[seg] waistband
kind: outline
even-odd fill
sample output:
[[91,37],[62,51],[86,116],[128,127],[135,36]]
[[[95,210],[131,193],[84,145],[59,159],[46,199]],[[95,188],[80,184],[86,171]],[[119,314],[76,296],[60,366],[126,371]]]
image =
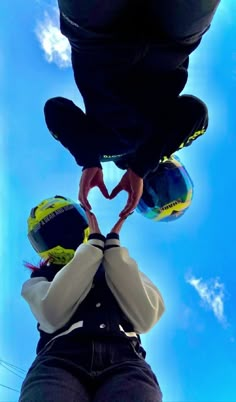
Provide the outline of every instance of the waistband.
[[[47,345],[54,340],[62,336],[68,335],[69,334],[75,330],[81,328],[83,328],[84,324],[83,320],[82,320],[73,324],[66,330],[57,335],[50,339],[50,340],[47,344]],[[125,332],[125,331],[121,325],[119,325],[119,331],[123,333],[127,338],[134,338],[138,339],[138,335],[134,332]]]

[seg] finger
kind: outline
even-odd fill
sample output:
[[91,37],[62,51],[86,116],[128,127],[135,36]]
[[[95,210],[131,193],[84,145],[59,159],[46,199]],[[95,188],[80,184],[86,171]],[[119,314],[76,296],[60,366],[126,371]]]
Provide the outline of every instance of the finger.
[[98,187],[105,198],[109,199],[110,198],[109,195],[108,191],[104,183],[102,182],[103,183],[99,183]]
[[133,214],[135,207],[134,209],[133,205],[129,205],[128,207],[124,207],[126,208],[122,210],[119,216],[120,216],[120,217],[125,219],[126,218],[130,215]]
[[88,197],[89,189],[87,188],[82,188],[84,189],[80,189],[79,193],[78,198],[81,204],[82,204],[86,211],[87,210],[91,210],[91,206],[87,198]]
[[94,217],[95,216],[91,215],[90,220],[90,226],[91,224],[90,229],[91,227],[91,232],[95,233],[97,230],[96,226],[96,222],[94,221]]
[[124,208],[119,215],[121,218],[125,218],[126,217],[133,211],[133,194],[131,193],[127,193],[129,194],[127,202]]
[[98,225],[97,219],[95,215],[95,214],[90,211],[86,211],[86,214],[88,219],[90,230],[91,235],[93,233],[101,233],[100,230],[99,226]]
[[128,210],[123,210],[120,214],[119,216],[123,219],[125,219],[135,211],[130,210],[132,211]]
[[78,199],[80,203],[81,203],[86,210],[91,210],[91,206],[87,199],[89,191],[89,188],[83,187],[80,186],[79,190]]
[[120,218],[118,221],[111,230],[111,232],[119,234],[120,231],[123,225],[126,218]]
[[140,200],[141,196],[141,194],[136,194],[135,196],[132,192],[132,194],[130,194],[126,205],[124,209],[121,211],[120,216],[120,217],[124,217],[127,216],[134,211],[138,204]]
[[119,183],[112,191],[109,197],[111,199],[115,198],[120,191],[122,191],[123,188],[122,187]]
[[125,207],[125,209],[123,209],[119,215],[120,217],[125,219],[126,218],[130,215],[133,214],[135,208],[133,208],[133,205],[129,205],[131,206]]
[[96,233],[100,233],[100,231],[97,220],[96,216],[92,213],[91,212],[92,217],[91,215],[92,221],[93,229],[95,232]]
[[90,227],[90,232],[91,234],[96,232],[96,224],[95,226],[94,221],[93,214],[89,211],[87,209],[86,214],[88,219],[89,229]]
[[79,190],[78,199],[85,209],[91,210],[91,206],[87,198],[90,190],[90,184],[91,180],[87,178],[87,176],[86,169],[82,174],[79,185]]
[[91,212],[90,211],[85,209],[85,211],[88,221],[89,228],[92,229],[93,224],[92,221]]
[[115,228],[119,233],[121,229],[126,219],[127,218],[120,218],[116,225],[116,228]]

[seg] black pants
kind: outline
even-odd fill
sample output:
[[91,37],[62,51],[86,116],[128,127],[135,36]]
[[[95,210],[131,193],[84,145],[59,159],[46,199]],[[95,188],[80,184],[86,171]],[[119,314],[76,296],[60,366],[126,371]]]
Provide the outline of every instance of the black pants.
[[58,338],[57,340],[51,342],[42,353],[40,353],[32,365],[23,383],[19,402],[162,402],[162,395],[157,380],[149,365],[145,361],[143,357],[137,353],[134,347],[130,342],[106,341],[81,341],[76,348],[71,344],[66,345],[62,339]]
[[189,55],[198,45],[204,33],[208,30],[220,0],[170,0],[160,1],[154,0],[58,0],[61,13],[61,31],[69,39],[72,49],[72,63],[76,84],[83,97],[87,113],[111,128],[117,129],[121,134],[122,130],[134,128],[137,133],[143,120],[136,115],[142,114],[144,108],[151,109],[153,104],[163,103],[163,97],[176,96],[183,90],[187,78],[182,71],[177,74],[172,73],[185,63]]
[[[141,29],[144,34],[144,28],[153,36],[160,34],[160,28],[164,32],[171,38],[177,41],[188,43],[197,41],[209,27],[220,0],[165,0],[165,1],[151,0],[58,0],[59,7],[62,12],[84,29],[94,32],[108,34],[112,32],[122,32],[126,31],[126,35],[131,34],[137,25],[138,29],[136,33],[137,36]],[[152,29],[150,32],[150,25]]]
[[[220,0],[196,0],[138,1],[74,0],[60,0],[59,5],[61,12],[61,31],[69,39],[72,49],[72,63],[75,81],[84,100],[86,115],[78,108],[62,99],[52,99],[47,102],[45,108],[46,123],[49,129],[74,156],[80,166],[98,166],[98,157],[131,154],[145,146],[141,156],[137,154],[141,167],[136,173],[142,176],[156,165],[163,155],[171,148],[173,152],[180,146],[183,136],[188,137],[189,126],[196,116],[194,111],[191,116],[186,112],[184,116],[184,131],[178,118],[173,117],[175,111],[173,105],[186,84],[187,78],[188,56],[198,45],[204,33],[208,29]],[[176,126],[171,132],[167,127],[165,115],[176,122]],[[144,153],[149,156],[150,161],[142,161]],[[137,20],[139,29],[135,30],[133,22]],[[152,30],[145,32],[145,28],[150,25]],[[199,123],[195,120],[191,127]],[[177,139],[179,131],[181,138]],[[149,18],[153,19],[149,25]]]
[[[97,153],[101,156],[100,160],[104,162],[115,161],[118,167],[126,170],[129,164],[129,160],[136,157],[135,145],[132,145],[132,142],[124,143],[118,134],[98,124],[94,124],[88,116],[81,111],[73,102],[61,97],[57,97],[47,101],[45,108],[45,118],[49,130],[70,152],[75,158],[78,164],[83,166],[90,155],[87,155],[91,150],[96,149]],[[206,105],[196,97],[187,95],[183,95],[176,99],[174,106],[163,114],[161,126],[157,127],[155,134],[147,143],[143,153],[155,161],[154,166],[159,164],[160,159],[164,156],[169,156],[183,146],[188,146],[197,138],[204,133],[208,125],[208,113]]]

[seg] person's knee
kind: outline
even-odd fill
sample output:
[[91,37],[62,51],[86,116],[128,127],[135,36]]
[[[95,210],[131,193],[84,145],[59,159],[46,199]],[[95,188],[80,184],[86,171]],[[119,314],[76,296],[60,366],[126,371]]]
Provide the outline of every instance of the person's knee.
[[47,100],[44,106],[44,111],[45,121],[49,131],[53,132],[54,131],[53,128],[54,124],[53,124],[56,118],[57,112],[56,113],[57,105],[57,99],[59,98],[53,98],[48,100]]
[[189,113],[192,117],[193,115],[196,119],[203,120],[207,122],[208,122],[208,110],[207,106],[202,100],[197,97],[193,95],[183,95],[179,97],[180,106],[185,110],[186,114]]
[[47,115],[51,115],[53,113],[58,113],[59,110],[68,106],[71,105],[72,101],[62,97],[55,97],[47,100],[44,106],[44,110],[45,118]]
[[67,110],[71,108],[73,102],[65,98],[61,97],[55,97],[47,100],[44,106],[44,114],[46,123],[49,130],[52,134],[54,134],[59,130],[61,125],[64,125],[64,115],[67,114]]

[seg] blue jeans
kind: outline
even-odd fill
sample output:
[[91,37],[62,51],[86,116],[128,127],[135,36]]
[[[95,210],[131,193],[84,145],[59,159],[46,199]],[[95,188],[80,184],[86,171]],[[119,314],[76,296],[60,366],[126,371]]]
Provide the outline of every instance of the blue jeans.
[[65,344],[64,338],[59,339],[53,341],[40,352],[33,363],[23,383],[19,402],[162,402],[162,394],[156,378],[150,367],[146,362],[141,351],[137,350],[134,344],[128,341],[110,340],[80,340],[76,348],[73,342]]

